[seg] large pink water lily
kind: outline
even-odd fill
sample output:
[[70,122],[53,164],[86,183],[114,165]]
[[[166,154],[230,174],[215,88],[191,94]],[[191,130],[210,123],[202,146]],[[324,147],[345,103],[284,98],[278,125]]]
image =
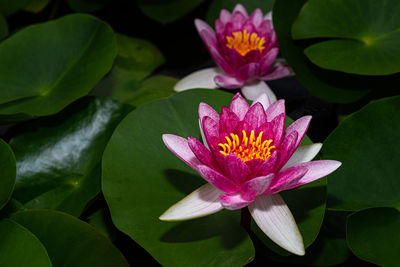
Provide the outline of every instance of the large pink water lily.
[[297,120],[285,129],[285,109],[284,100],[278,100],[271,105],[266,95],[261,95],[250,107],[240,94],[236,94],[228,108],[224,106],[220,115],[206,103],[200,103],[198,111],[204,144],[192,137],[185,138],[166,133],[162,137],[165,144],[171,151],[188,165],[199,173],[208,183],[204,185],[170,208],[159,217],[163,221],[175,221],[191,219],[215,213],[224,208],[229,209],[237,209],[248,207],[255,222],[269,238],[282,247],[291,252],[298,255],[304,255],[304,247],[301,234],[288,207],[278,193],[284,190],[288,190],[311,182],[326,176],[337,169],[342,163],[332,160],[323,160],[311,161],[319,151],[322,145],[315,144],[298,147],[305,134],[312,116],[306,116]]
[[192,88],[216,88],[221,87],[229,89],[242,88],[242,92],[246,98],[253,100],[262,93],[267,93],[273,103],[276,99],[274,94],[263,81],[278,79],[290,74],[290,68],[285,65],[274,65],[274,63],[279,51],[276,35],[271,20],[271,12],[264,16],[261,10],[257,9],[249,16],[246,10],[242,5],[238,4],[234,9],[232,14],[226,10],[222,10],[219,18],[215,23],[215,32],[208,24],[201,20],[195,19],[195,26],[209,53],[219,68],[211,68],[198,71],[189,75],[176,84],[175,90],[180,91]]

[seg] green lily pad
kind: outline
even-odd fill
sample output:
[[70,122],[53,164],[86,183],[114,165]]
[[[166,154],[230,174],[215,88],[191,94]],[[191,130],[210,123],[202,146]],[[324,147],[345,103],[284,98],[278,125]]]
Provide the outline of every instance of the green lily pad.
[[304,52],[312,62],[322,68],[350,73],[365,75],[385,75],[400,72],[400,18],[398,10],[400,10],[400,2],[396,0],[327,0],[323,1],[317,0],[307,0],[292,28],[293,39],[307,39],[320,38],[317,42],[307,47]]
[[0,176],[0,209],[2,209],[8,202],[13,191],[16,178],[16,162],[13,151],[11,150],[10,146],[1,139],[0,140],[0,163],[2,168],[2,172]]
[[11,1],[7,0],[0,0],[0,13],[6,16],[12,15],[13,14],[19,10],[25,7],[29,2],[29,0],[15,0]]
[[18,174],[14,193],[14,197],[23,203],[26,209],[55,209],[67,212],[77,216],[81,213],[87,202],[99,193],[101,172],[100,163],[103,151],[114,129],[120,121],[132,108],[109,99],[91,98],[85,98],[73,104],[59,114],[49,117],[30,122],[22,126],[24,130],[21,134],[17,134],[11,141],[11,145],[16,154]]
[[27,5],[24,8],[24,10],[32,13],[38,13],[42,11],[50,2],[50,0],[29,0]]
[[400,128],[400,115],[398,111],[400,104],[400,97],[393,97],[372,102],[359,111],[347,117],[331,134],[326,140],[322,149],[323,158],[341,161],[342,165],[339,169],[329,176],[328,183],[328,207],[333,209],[352,210],[358,210],[372,207],[385,206],[400,207],[400,182],[398,175],[400,171],[400,155],[396,148],[400,146],[399,134]]
[[204,183],[204,180],[169,151],[163,143],[161,137],[163,133],[170,133],[182,136],[192,136],[200,138],[197,109],[200,102],[206,102],[218,110],[229,104],[233,95],[225,92],[213,90],[189,90],[165,99],[157,100],[142,106],[130,113],[120,124],[115,131],[103,155],[102,172],[102,189],[110,210],[113,221],[117,228],[128,235],[151,254],[158,262],[165,266],[242,266],[251,260],[254,256],[254,249],[251,241],[244,229],[240,227],[240,212],[224,211],[203,218],[190,221],[173,223],[160,221],[158,217],[168,208]]
[[90,224],[105,236],[113,242],[116,238],[117,230],[113,224],[110,215],[109,211],[105,208],[101,208],[93,213],[88,217],[88,223]]
[[0,15],[0,40],[2,40],[6,38],[7,36],[8,38],[9,32],[8,25],[6,20],[4,16],[2,15]]
[[0,234],[1,238],[0,247],[0,266],[17,267],[23,266],[42,267],[51,267],[52,265],[48,255],[46,249],[36,236],[30,232],[30,231],[19,224],[9,219],[0,221]]
[[91,266],[119,266],[129,266],[125,259],[119,250],[105,237],[88,224],[70,215],[58,211],[40,210],[18,212],[12,216],[13,220],[25,227],[35,235],[40,240],[47,250],[53,266],[80,266],[84,267]]
[[0,44],[0,115],[4,119],[10,116],[11,120],[24,119],[33,116],[42,116],[56,113],[75,100],[87,94],[100,79],[110,70],[116,53],[115,38],[112,30],[107,24],[92,16],[80,14],[74,14],[52,21],[27,27],[1,43]]
[[137,1],[142,12],[152,19],[162,23],[172,22],[182,17],[190,12],[206,0],[193,0],[189,1],[183,0],[139,0]]
[[210,5],[206,15],[206,20],[210,25],[214,26],[215,20],[218,19],[221,10],[224,9],[228,10],[230,13],[234,9],[235,5],[241,3],[246,9],[250,15],[256,8],[260,8],[264,14],[272,10],[273,5],[275,0],[248,0],[244,1],[236,0],[213,0]]
[[292,25],[296,19],[302,7],[306,0],[276,0],[273,9],[273,21],[279,44],[280,51],[289,64],[293,69],[300,82],[314,95],[330,102],[341,103],[346,103],[353,102],[365,96],[372,89],[377,87],[382,88],[375,82],[371,82],[372,78],[360,77],[353,75],[326,70],[318,67],[310,62],[303,52],[306,47],[304,43],[293,40],[291,33]]
[[67,0],[67,2],[71,9],[78,12],[93,12],[104,8],[112,2],[111,0]]
[[363,210],[349,216],[347,223],[347,241],[350,248],[355,255],[363,260],[387,267],[398,267],[400,260],[400,234],[400,212],[393,208],[387,208],[382,207]]

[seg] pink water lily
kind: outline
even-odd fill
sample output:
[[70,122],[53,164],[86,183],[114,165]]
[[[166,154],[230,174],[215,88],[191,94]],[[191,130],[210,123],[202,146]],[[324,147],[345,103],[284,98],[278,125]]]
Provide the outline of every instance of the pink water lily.
[[180,91],[192,88],[216,88],[220,87],[231,89],[242,88],[242,92],[246,98],[253,100],[262,93],[268,94],[273,103],[276,99],[275,95],[263,81],[278,79],[288,75],[291,72],[289,67],[285,65],[278,65],[274,64],[279,51],[276,35],[272,25],[271,12],[264,16],[261,10],[257,9],[249,16],[246,10],[242,5],[238,4],[234,9],[232,14],[226,10],[222,10],[219,18],[215,23],[215,31],[206,23],[199,19],[195,19],[195,26],[209,53],[219,68],[211,68],[198,71],[189,75],[176,84],[175,90]]
[[166,221],[175,221],[191,219],[215,213],[224,208],[233,210],[247,207],[256,223],[270,239],[285,249],[297,255],[304,255],[304,245],[296,223],[288,207],[278,193],[284,190],[288,190],[311,182],[326,176],[336,170],[342,164],[334,160],[323,160],[311,161],[319,151],[322,145],[316,144],[299,147],[311,121],[311,116],[306,116],[297,120],[285,129],[285,109],[284,100],[278,100],[271,105],[266,95],[262,95],[250,106],[238,92],[233,98],[229,108],[223,107],[221,114],[205,103],[200,103],[198,112],[204,144],[192,137],[185,138],[166,133],[162,137],[165,144],[171,151],[188,165],[199,173],[208,183],[193,192],[167,210],[159,219]]

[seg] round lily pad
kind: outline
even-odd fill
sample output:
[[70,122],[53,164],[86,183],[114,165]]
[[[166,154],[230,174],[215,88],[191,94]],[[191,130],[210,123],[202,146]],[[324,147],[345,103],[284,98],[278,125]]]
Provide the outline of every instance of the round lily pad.
[[93,87],[111,68],[116,52],[115,38],[112,29],[107,24],[92,16],[81,14],[74,14],[52,21],[27,27],[21,30],[0,44],[0,117],[4,120],[13,120],[24,119],[34,116],[42,116],[57,113],[73,101],[87,94]]
[[400,2],[396,0],[323,0],[309,0],[303,7],[297,19],[293,25],[292,34],[294,39],[319,39],[317,42],[307,47],[304,52],[312,62],[322,68],[350,73],[365,75],[385,75],[400,72],[400,17],[399,13],[400,7]]
[[16,177],[16,162],[13,151],[11,150],[10,146],[1,139],[0,140],[0,163],[2,167],[2,172],[0,175],[0,209],[4,207],[8,202],[13,191]]
[[129,114],[120,124],[115,131],[104,153],[102,168],[102,187],[105,198],[109,206],[113,222],[117,228],[128,235],[151,254],[158,262],[165,266],[243,266],[254,258],[254,249],[251,241],[246,232],[240,225],[240,211],[224,211],[199,219],[177,223],[159,221],[158,217],[172,205],[203,184],[204,180],[169,151],[162,142],[161,136],[165,133],[171,133],[186,137],[191,136],[201,138],[198,123],[198,105],[202,100],[220,111],[223,106],[228,106],[233,95],[222,91],[206,90],[189,90],[168,98],[159,100],[143,105]]
[[328,207],[333,209],[352,210],[358,210],[373,207],[385,206],[400,207],[400,180],[398,175],[400,171],[400,155],[396,148],[400,147],[399,133],[400,129],[400,113],[398,112],[400,104],[400,97],[398,96],[372,102],[359,111],[347,117],[331,134],[326,140],[322,149],[322,155],[324,159],[334,159],[342,162],[342,166],[328,177]]

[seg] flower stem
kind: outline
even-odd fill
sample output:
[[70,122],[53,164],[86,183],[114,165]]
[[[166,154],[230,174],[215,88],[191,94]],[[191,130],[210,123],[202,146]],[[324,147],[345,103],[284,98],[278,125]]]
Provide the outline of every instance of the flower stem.
[[243,228],[248,232],[250,232],[251,220],[251,216],[249,211],[247,207],[241,209],[241,221],[240,223]]

